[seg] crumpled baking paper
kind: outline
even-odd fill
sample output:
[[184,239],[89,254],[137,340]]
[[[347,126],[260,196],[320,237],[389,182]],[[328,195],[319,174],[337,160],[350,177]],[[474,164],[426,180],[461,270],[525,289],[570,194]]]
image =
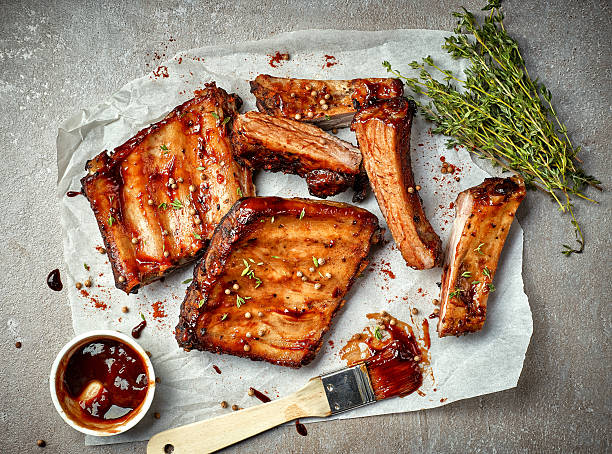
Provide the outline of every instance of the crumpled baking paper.
[[[105,444],[147,439],[159,431],[229,412],[218,405],[222,400],[245,407],[261,403],[246,392],[252,386],[274,398],[292,393],[310,378],[345,366],[338,353],[347,340],[367,324],[366,314],[385,310],[401,320],[411,322],[418,336],[422,336],[422,322],[433,310],[432,299],[438,297],[441,268],[419,272],[406,267],[392,241],[371,253],[372,266],[355,284],[314,362],[298,370],[238,358],[196,351],[184,352],[177,347],[173,332],[187,284],[182,282],[192,276],[192,265],[145,288],[136,295],[126,295],[114,287],[111,269],[106,256],[95,251],[103,243],[92,213],[84,197],[66,198],[67,190],[78,190],[86,161],[105,149],[113,149],[190,97],[195,89],[212,80],[229,92],[237,92],[244,101],[243,111],[255,109],[248,82],[260,73],[292,77],[330,79],[388,76],[380,62],[387,60],[404,74],[413,74],[407,63],[430,54],[441,66],[460,72],[463,62],[453,60],[439,47],[450,32],[423,30],[400,30],[373,32],[310,30],[281,34],[274,39],[188,50],[177,55],[154,72],[127,84],[103,104],[81,110],[62,125],[57,138],[58,184],[65,260],[67,264],[67,289],[75,334],[102,327],[129,333],[144,314],[148,324],[139,341],[149,352],[160,381],[150,413],[160,412],[160,420],[148,415],[132,431],[113,437],[86,437],[86,444]],[[420,410],[516,386],[532,332],[532,318],[521,275],[523,238],[521,227],[515,221],[507,240],[495,280],[497,291],[491,295],[484,331],[459,338],[437,339],[435,327],[437,319],[431,320],[431,365],[420,393],[384,401],[334,417],[346,418]],[[455,212],[449,207],[460,191],[482,182],[489,175],[474,164],[465,149],[446,149],[443,138],[429,133],[429,125],[419,117],[413,127],[411,146],[414,174],[430,221],[446,245]],[[308,196],[305,182],[296,176],[260,172],[256,181],[258,195]],[[462,170],[452,176],[440,174],[441,156]],[[385,224],[373,195],[359,205],[370,210]],[[290,53],[291,58],[272,68],[269,57],[278,51]],[[73,285],[89,277],[94,281],[86,297]],[[344,128],[338,136],[355,143],[354,134]],[[333,199],[350,201],[350,192]],[[412,307],[419,309],[418,315],[410,315]],[[223,373],[216,373],[213,364]]]

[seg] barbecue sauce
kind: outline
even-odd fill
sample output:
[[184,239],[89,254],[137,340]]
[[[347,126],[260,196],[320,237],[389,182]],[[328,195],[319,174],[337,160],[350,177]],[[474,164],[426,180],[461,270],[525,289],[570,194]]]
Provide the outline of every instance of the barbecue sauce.
[[79,421],[89,421],[98,424],[105,421],[115,423],[129,418],[130,413],[139,407],[145,399],[149,385],[149,381],[145,363],[142,357],[128,345],[113,339],[97,339],[86,344],[78,349],[69,359],[64,372],[62,381],[58,385],[58,395],[61,400],[72,399],[79,405],[72,406],[73,411],[80,411],[80,415],[71,415],[78,417]]
[[83,193],[79,191],[68,191],[66,194],[67,197],[75,197],[81,195],[83,195]]
[[140,338],[142,332],[147,325],[147,321],[143,319],[138,325],[133,328],[131,333],[133,337],[137,339]]
[[[422,385],[423,379],[420,363],[424,355],[417,343],[410,326],[397,320],[393,326],[379,314],[367,314],[368,318],[377,319],[378,323],[384,323],[385,329],[380,331],[386,333],[379,340],[369,327],[363,332],[352,337],[341,351],[341,358],[347,361],[349,367],[359,363],[365,362],[377,400],[398,396],[403,397],[415,391]],[[364,359],[361,349],[363,343],[367,347]]]
[[62,283],[59,269],[55,269],[48,274],[47,279],[47,284],[49,288],[55,291],[60,291],[64,288]]
[[270,398],[261,392],[251,387],[250,389],[252,390],[254,394],[253,395],[257,398],[264,403],[270,402],[271,400]]
[[298,433],[299,434],[303,436],[307,436],[308,433],[306,428],[304,424],[300,423],[298,418],[298,420],[295,421],[296,430]]

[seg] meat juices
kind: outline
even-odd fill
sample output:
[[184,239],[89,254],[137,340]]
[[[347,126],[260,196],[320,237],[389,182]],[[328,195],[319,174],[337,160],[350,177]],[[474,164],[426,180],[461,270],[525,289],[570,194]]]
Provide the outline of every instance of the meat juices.
[[488,296],[494,290],[493,281],[500,255],[516,211],[526,194],[523,180],[519,176],[508,178],[488,178],[482,184],[464,191],[459,194],[455,203],[456,217],[447,248],[443,270],[441,293],[441,305],[438,326],[438,337],[463,334],[480,330],[485,322]]
[[364,178],[360,178],[361,171],[360,167],[362,159],[360,151],[349,143],[325,132],[315,126],[287,118],[272,116],[257,112],[248,112],[236,117],[233,124],[232,143],[234,147],[234,155],[237,160],[253,168],[262,168],[269,171],[297,174],[306,180],[311,195],[323,198],[341,193],[350,187],[355,187],[358,195],[364,194],[364,190],[356,185],[363,183]]
[[162,277],[179,267],[196,260],[220,219],[240,197],[254,195],[255,191],[251,178],[251,172],[234,161],[227,131],[229,119],[237,114],[241,101],[236,95],[229,95],[213,83],[196,92],[195,97],[175,109],[162,120],[141,131],[112,152],[103,152],[87,163],[88,175],[81,180],[83,192],[89,201],[97,220],[113,270],[116,286],[127,293],[135,292],[138,288]]
[[440,265],[442,253],[441,241],[426,217],[418,191],[415,186],[410,163],[410,139],[412,122],[415,105],[402,97],[377,102],[361,110],[356,114],[350,129],[355,131],[363,159],[363,163],[380,208],[386,220],[392,235],[407,265],[415,269],[428,269]]
[[403,94],[403,84],[399,79],[391,78],[375,78],[344,80],[317,80],[282,78],[265,75],[258,75],[255,80],[251,82],[251,91],[257,99],[256,104],[259,111],[273,116],[282,117],[313,123],[325,130],[349,126],[354,115],[360,106],[369,105],[373,100],[394,98]]
[[297,368],[310,362],[321,348],[323,337],[356,277],[368,266],[367,258],[371,245],[378,242],[381,234],[376,216],[365,210],[344,203],[272,197],[244,198],[234,206],[216,229],[205,257],[198,264],[181,309],[180,321],[176,328],[176,338],[180,346],[187,350],[194,349],[230,354]]

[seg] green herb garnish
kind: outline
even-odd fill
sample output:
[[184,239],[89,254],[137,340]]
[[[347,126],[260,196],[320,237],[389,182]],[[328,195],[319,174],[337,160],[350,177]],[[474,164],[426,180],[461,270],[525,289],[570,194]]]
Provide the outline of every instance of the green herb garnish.
[[300,214],[299,219],[300,220],[302,220],[305,214],[305,208],[303,208]]
[[314,262],[315,267],[319,267],[319,264],[317,258],[313,256],[312,258],[313,260],[313,264]]
[[231,119],[231,117],[227,117],[222,121],[222,125],[226,125]]
[[238,196],[239,197],[243,197],[243,195],[242,191],[240,187],[237,187],[236,191]]
[[194,279],[190,278],[185,280],[181,283],[183,284],[187,284],[193,281],[193,280]]
[[193,235],[195,239],[201,240],[202,239],[200,235],[196,233],[191,234]]
[[221,321],[224,321],[228,316],[228,314],[226,313],[221,317]]
[[219,120],[219,115],[215,112],[211,112],[211,115],[217,120]]
[[144,315],[141,313],[140,312],[140,316],[144,322],[145,318]]
[[175,199],[171,204],[171,207],[176,210],[184,208],[182,203],[179,199]]
[[109,215],[108,222],[109,226],[112,226],[113,222],[115,222],[116,221],[114,217],[111,215]]
[[90,270],[90,266],[86,263],[83,264],[85,270],[88,271]]
[[485,10],[491,10],[480,25],[474,15],[466,10],[452,14],[458,19],[455,35],[447,37],[442,47],[454,58],[467,59],[470,64],[462,78],[438,66],[430,56],[410,63],[412,69],[419,71],[418,77],[404,77],[386,61],[382,64],[388,71],[403,79],[415,94],[429,99],[423,102],[415,101],[425,118],[435,124],[432,132],[453,137],[447,143],[448,147],[464,146],[468,151],[497,165],[520,174],[528,185],[549,194],[557,204],[561,212],[570,214],[578,249],[564,244],[563,254],[581,253],[584,249],[584,238],[574,212],[573,200],[577,197],[595,203],[584,192],[588,185],[602,190],[597,179],[586,174],[580,166],[579,147],[575,147],[570,140],[566,126],[561,122],[553,105],[551,92],[537,79],[531,78],[516,40],[509,36],[504,26],[500,0],[488,0]]
[[489,283],[488,285],[487,283],[490,292],[495,292],[496,290],[495,286],[491,283]]
[[163,151],[167,151],[170,149],[164,144],[163,143],[160,147],[161,150]]
[[196,170],[202,171],[205,170],[205,167],[201,166],[198,166],[197,168],[196,166]]
[[454,291],[449,294],[449,298],[453,298],[461,296],[460,295],[462,291],[463,293],[463,290],[459,288],[455,288],[455,291]]
[[164,210],[168,209],[167,203],[163,202],[158,205],[158,208],[164,209]]
[[471,272],[467,271],[461,274],[461,277],[466,278],[472,277],[471,276]]
[[379,340],[382,340],[383,335],[379,327],[377,326],[375,329],[374,334],[375,338]]
[[280,259],[280,257],[278,256],[272,255],[271,257],[276,259]]
[[198,307],[200,308],[204,305],[205,301],[206,300],[202,299],[198,302]]
[[484,243],[480,243],[477,248],[474,249],[474,251],[479,253],[479,254],[483,255],[485,254],[481,251],[481,247],[486,244]]
[[491,278],[490,270],[485,266],[483,270],[483,275],[489,278]]

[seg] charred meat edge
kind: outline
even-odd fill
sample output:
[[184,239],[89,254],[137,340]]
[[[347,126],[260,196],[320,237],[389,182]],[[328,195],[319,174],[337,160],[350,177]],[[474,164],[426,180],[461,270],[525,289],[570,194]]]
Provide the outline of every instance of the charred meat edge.
[[[217,283],[233,250],[235,243],[260,225],[260,219],[289,214],[298,217],[304,208],[306,217],[331,216],[343,210],[373,226],[369,244],[377,244],[382,238],[383,230],[379,228],[376,216],[364,209],[338,202],[326,201],[316,201],[298,198],[288,199],[277,197],[253,197],[239,200],[226,215],[217,227],[206,252],[194,269],[193,280],[187,289],[185,299],[181,305],[180,320],[175,330],[177,342],[185,350],[197,349],[217,353],[224,353],[257,361],[266,361],[277,365],[294,368],[300,368],[313,360],[322,346],[324,336],[329,329],[338,311],[344,304],[343,296],[348,292],[359,275],[366,269],[369,262],[366,254],[361,260],[354,274],[348,280],[341,298],[331,316],[329,324],[321,331],[318,343],[310,346],[307,353],[300,362],[292,361],[274,361],[246,352],[237,352],[226,350],[218,346],[211,348],[200,344],[197,333],[194,332],[201,312],[206,309],[208,289],[212,289]],[[196,299],[194,299],[200,289],[204,302],[200,308]],[[217,275],[210,276],[206,269],[217,271]]]
[[[442,248],[441,241],[426,217],[419,194],[415,187],[410,160],[410,140],[412,121],[416,104],[403,98],[393,99],[380,101],[359,111],[355,117],[351,127],[356,133],[358,142],[363,156],[363,163],[379,205],[395,241],[407,265],[415,269],[428,269],[440,265],[442,257]],[[382,181],[380,176],[386,174],[393,175],[389,181]]]
[[482,329],[485,322],[488,297],[490,293],[489,285],[493,282],[499,258],[518,207],[525,196],[525,184],[519,176],[510,178],[488,178],[482,184],[459,193],[455,204],[457,214],[447,247],[442,279],[441,304],[438,326],[439,337],[464,334]]

